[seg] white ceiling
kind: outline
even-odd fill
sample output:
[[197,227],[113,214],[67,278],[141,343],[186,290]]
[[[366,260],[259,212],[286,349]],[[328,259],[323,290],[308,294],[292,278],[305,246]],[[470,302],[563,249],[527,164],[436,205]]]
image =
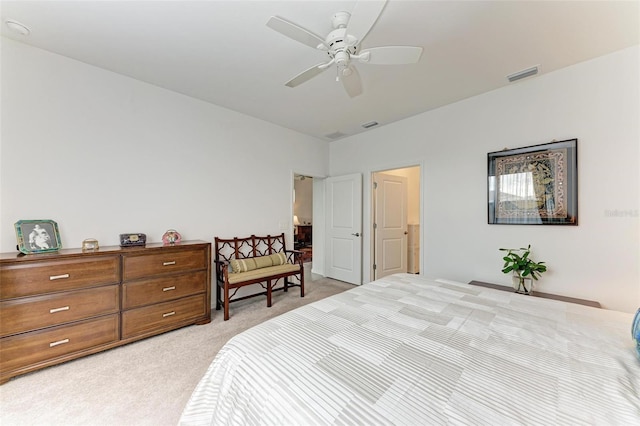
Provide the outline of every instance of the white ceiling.
[[[351,11],[356,1],[6,1],[2,0],[2,35],[53,52],[190,96],[326,140],[329,134],[351,135],[365,131],[363,123],[376,121],[383,125],[459,100],[508,85],[507,75],[535,65],[541,66],[539,75],[640,43],[640,1],[422,1],[390,0],[362,46],[409,45],[424,47],[420,63],[413,65],[357,65],[363,84],[364,94],[350,99],[332,69],[295,88],[284,87],[284,83],[302,71],[325,60],[326,54],[289,39],[264,25],[272,14],[283,17],[323,37],[331,30],[331,14],[342,10]],[[28,26],[32,34],[23,36],[10,32],[4,23],[5,19],[14,19]]]

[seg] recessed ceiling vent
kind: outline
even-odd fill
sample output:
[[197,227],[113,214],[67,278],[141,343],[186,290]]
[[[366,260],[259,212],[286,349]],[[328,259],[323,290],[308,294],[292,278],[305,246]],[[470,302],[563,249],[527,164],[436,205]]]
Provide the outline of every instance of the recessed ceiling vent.
[[512,74],[507,76],[509,82],[513,82],[531,76],[536,75],[538,72],[538,66],[534,66],[534,67],[529,68]]
[[339,131],[333,133],[325,135],[326,138],[334,140],[343,137],[348,135]]
[[377,126],[379,123],[375,121],[372,121],[362,124],[362,127],[366,129],[368,129]]

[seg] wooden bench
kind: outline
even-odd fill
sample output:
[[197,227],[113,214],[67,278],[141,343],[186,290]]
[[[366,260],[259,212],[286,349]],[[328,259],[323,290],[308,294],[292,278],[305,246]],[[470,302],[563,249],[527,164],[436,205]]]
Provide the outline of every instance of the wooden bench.
[[[284,233],[276,236],[267,235],[263,237],[253,235],[246,238],[236,238],[226,239],[215,237],[215,255],[216,297],[216,310],[224,309],[224,320],[229,320],[229,303],[266,294],[268,307],[272,306],[272,292],[283,289],[286,293],[289,287],[293,286],[300,287],[300,296],[304,298],[304,273],[302,255],[300,251],[286,249]],[[266,291],[242,297],[234,297],[240,288],[252,284],[260,284]],[[275,285],[279,279],[284,279],[284,286],[276,289]],[[289,277],[297,277],[299,283],[291,282]]]

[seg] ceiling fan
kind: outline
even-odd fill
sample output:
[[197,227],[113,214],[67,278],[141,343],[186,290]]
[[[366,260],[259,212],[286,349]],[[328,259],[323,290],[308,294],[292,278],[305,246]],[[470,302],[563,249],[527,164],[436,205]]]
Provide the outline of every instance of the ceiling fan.
[[376,47],[360,50],[361,44],[379,17],[387,1],[357,1],[352,12],[341,11],[334,14],[331,19],[334,28],[324,39],[301,26],[274,15],[267,21],[267,26],[292,39],[318,50],[325,52],[328,56],[328,61],[317,64],[299,74],[284,84],[293,88],[307,81],[325,71],[333,65],[337,67],[336,81],[341,80],[348,95],[354,97],[362,94],[362,85],[360,75],[351,60],[357,60],[362,63],[384,65],[407,64],[417,63],[423,51],[422,47],[406,46],[392,46]]

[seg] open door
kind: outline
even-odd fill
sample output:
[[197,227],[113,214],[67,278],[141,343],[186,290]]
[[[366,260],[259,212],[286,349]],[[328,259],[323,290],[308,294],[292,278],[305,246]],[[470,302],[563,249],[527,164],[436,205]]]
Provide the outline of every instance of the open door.
[[374,267],[374,280],[395,273],[407,272],[407,257],[408,247],[407,243],[408,199],[408,181],[406,177],[377,172],[373,174],[374,182],[374,256],[375,260]]
[[349,175],[329,178],[325,179],[326,197],[326,249],[325,253],[326,265],[325,272],[328,277],[358,285],[362,284],[362,178],[360,174]]

